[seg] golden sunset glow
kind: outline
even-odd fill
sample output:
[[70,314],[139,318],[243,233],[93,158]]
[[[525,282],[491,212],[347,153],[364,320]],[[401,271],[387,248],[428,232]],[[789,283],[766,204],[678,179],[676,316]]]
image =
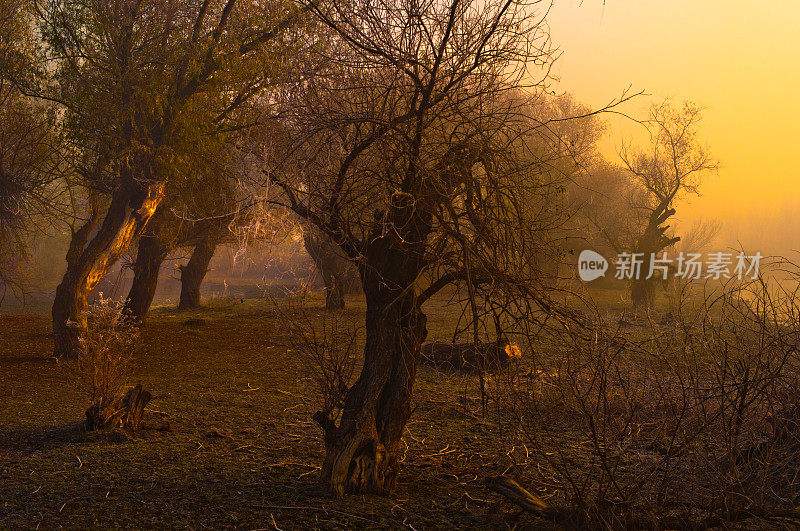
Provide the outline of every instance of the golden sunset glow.
[[[554,89],[574,93],[578,99],[594,107],[605,105],[629,86],[635,92],[642,90],[649,94],[623,107],[624,112],[641,118],[645,104],[666,96],[691,100],[706,107],[701,134],[722,165],[718,176],[708,176],[701,189],[703,196],[678,207],[678,217],[683,224],[698,219],[717,218],[723,225],[720,244],[735,245],[738,240],[750,248],[764,244],[769,252],[800,250],[800,237],[795,227],[800,206],[800,170],[797,159],[800,125],[800,2],[788,0],[753,1],[671,0],[590,0],[555,2],[549,17],[553,41],[562,50],[553,72],[559,79]],[[611,161],[622,139],[634,137],[642,127],[620,117],[607,117],[610,126],[604,142],[604,151]]]

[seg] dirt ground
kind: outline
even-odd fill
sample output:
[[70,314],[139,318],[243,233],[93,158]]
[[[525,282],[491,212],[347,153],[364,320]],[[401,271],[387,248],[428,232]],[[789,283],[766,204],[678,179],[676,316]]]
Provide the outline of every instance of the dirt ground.
[[[280,321],[265,305],[256,307],[245,301],[188,314],[164,309],[155,312],[146,325],[131,384],[142,382],[153,394],[152,428],[138,433],[88,433],[80,426],[87,403],[76,383],[74,362],[57,362],[51,355],[50,321],[46,316],[0,317],[0,528],[161,528],[166,527],[272,529],[324,528],[547,528],[547,524],[519,510],[484,487],[484,477],[502,472],[509,463],[498,426],[479,417],[478,389],[473,378],[441,373],[423,366],[418,375],[415,410],[404,436],[403,468],[394,495],[332,497],[316,481],[323,453],[320,429],[309,419],[314,407],[310,382],[297,358],[288,348]],[[346,313],[355,323],[362,320],[362,310],[356,302]],[[533,492],[548,497],[547,487],[528,485]],[[200,327],[185,324],[189,317],[202,318]]]

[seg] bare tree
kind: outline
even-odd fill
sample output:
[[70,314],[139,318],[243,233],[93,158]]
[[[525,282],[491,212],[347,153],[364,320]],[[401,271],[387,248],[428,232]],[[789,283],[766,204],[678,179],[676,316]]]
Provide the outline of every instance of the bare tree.
[[367,1],[311,7],[314,13],[334,34],[322,60],[323,67],[288,99],[285,127],[289,148],[264,145],[265,174],[279,191],[267,201],[287,207],[329,236],[358,266],[367,303],[363,370],[336,408],[319,411],[314,417],[324,429],[326,453],[321,476],[336,493],[392,490],[399,470],[398,450],[403,429],[412,411],[411,396],[420,349],[427,332],[422,305],[447,286],[460,285],[467,294],[474,323],[481,312],[476,301],[508,289],[520,293],[519,312],[557,313],[537,284],[538,273],[530,260],[539,250],[536,233],[559,221],[549,216],[556,211],[564,190],[553,178],[547,158],[563,156],[563,150],[530,150],[530,139],[548,133],[544,122],[528,114],[530,98],[520,97],[520,88],[535,64],[546,69],[551,59],[548,34],[535,2],[499,1],[418,2],[398,0],[377,4]]
[[650,107],[648,124],[651,129],[651,142],[647,151],[624,144],[619,155],[630,178],[645,191],[644,203],[639,207],[645,212],[646,220],[630,251],[644,259],[640,277],[631,279],[631,298],[635,309],[650,310],[654,301],[653,283],[655,279],[652,258],[668,247],[680,241],[680,236],[670,235],[668,221],[676,214],[675,201],[685,195],[698,195],[702,178],[707,172],[716,170],[719,166],[699,139],[699,125],[702,109],[692,102],[685,102],[677,109],[670,100]]

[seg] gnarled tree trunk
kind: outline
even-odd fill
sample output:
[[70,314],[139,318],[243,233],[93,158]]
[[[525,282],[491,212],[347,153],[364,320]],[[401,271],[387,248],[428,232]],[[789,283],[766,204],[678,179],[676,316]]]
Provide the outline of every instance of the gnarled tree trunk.
[[[363,366],[359,378],[347,392],[338,427],[329,417],[329,412],[319,412],[314,417],[324,429],[326,453],[320,477],[338,494],[367,492],[385,493],[393,490],[399,470],[398,452],[403,431],[411,413],[411,397],[421,346],[427,335],[425,315],[420,310],[414,285],[423,264],[424,249],[430,229],[430,216],[406,196],[397,195],[394,199],[392,209],[374,231],[360,267],[363,288],[366,298],[366,340]],[[404,229],[402,233],[387,229],[384,223]]]
[[669,246],[679,242],[681,237],[672,237],[665,235],[670,226],[664,224],[676,211],[668,206],[677,190],[672,194],[664,198],[651,214],[647,225],[642,235],[637,242],[633,253],[641,254],[643,261],[639,277],[631,279],[630,293],[634,311],[648,313],[654,308],[655,300],[655,287],[659,277],[652,275],[651,258]]
[[200,306],[200,288],[203,280],[208,270],[209,263],[213,257],[217,244],[213,238],[209,237],[200,240],[200,242],[195,246],[189,261],[186,265],[180,267],[181,273],[181,290],[179,304],[178,308],[182,310],[197,308]]
[[366,340],[363,368],[359,378],[348,391],[339,426],[335,426],[325,413],[318,413],[315,417],[325,429],[326,456],[322,466],[321,477],[337,494],[369,492],[384,493],[393,490],[399,469],[398,451],[402,434],[411,412],[411,396],[418,360],[420,346],[426,335],[425,316],[417,310],[413,295],[382,287],[378,280],[365,289],[367,295]]
[[[52,309],[55,356],[77,356],[80,346],[80,339],[87,326],[86,315],[88,296],[100,280],[139,234],[163,198],[164,188],[163,183],[156,183],[143,190],[133,190],[129,187],[121,187],[112,194],[111,202],[101,225],[93,237],[89,240],[94,225],[90,223],[74,233],[67,256],[67,269],[56,291]],[[92,214],[96,225],[96,211]]]
[[160,269],[169,251],[157,236],[142,236],[139,240],[136,261],[134,265],[134,276],[131,288],[125,303],[125,310],[131,318],[139,322],[143,323],[152,303],[157,288]]

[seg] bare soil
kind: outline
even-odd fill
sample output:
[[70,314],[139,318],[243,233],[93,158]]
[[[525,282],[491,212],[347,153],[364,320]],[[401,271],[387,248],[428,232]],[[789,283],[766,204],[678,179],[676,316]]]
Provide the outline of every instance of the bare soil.
[[[90,433],[85,430],[82,417],[88,404],[80,391],[70,361],[58,361],[51,357],[50,321],[46,316],[0,317],[0,528],[160,528],[164,527],[274,529],[323,528],[549,528],[549,524],[520,510],[484,488],[484,478],[503,472],[508,463],[499,427],[480,416],[476,377],[442,373],[422,366],[418,378],[415,410],[403,439],[407,448],[397,490],[392,496],[332,496],[316,480],[322,457],[321,431],[311,420],[314,392],[299,360],[287,348],[279,318],[264,303],[256,306],[244,301],[184,314],[168,309],[157,310],[147,323],[130,384],[142,383],[154,396],[149,408],[150,429],[137,432]],[[345,312],[360,324],[363,310],[357,301]],[[527,485],[533,493],[549,497],[546,485]],[[431,320],[435,337],[437,319]]]

